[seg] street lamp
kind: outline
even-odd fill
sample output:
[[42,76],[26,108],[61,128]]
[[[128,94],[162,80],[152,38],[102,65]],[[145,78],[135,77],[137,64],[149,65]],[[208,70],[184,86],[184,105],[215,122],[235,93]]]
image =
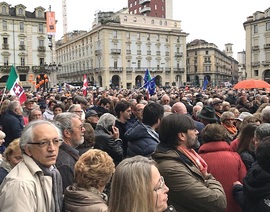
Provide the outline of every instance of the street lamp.
[[45,69],[48,74],[50,74],[50,79],[51,77],[50,81],[51,83],[50,87],[54,87],[56,83],[55,84],[56,80],[56,72],[60,71],[62,67],[61,63],[57,64],[54,62],[55,63],[50,63],[49,65],[45,63],[44,66]]

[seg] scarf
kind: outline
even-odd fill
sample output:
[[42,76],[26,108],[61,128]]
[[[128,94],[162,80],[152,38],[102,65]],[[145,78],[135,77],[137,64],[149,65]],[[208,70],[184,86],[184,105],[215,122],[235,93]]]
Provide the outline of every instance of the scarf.
[[53,195],[52,202],[52,211],[56,212],[60,212],[62,211],[63,201],[63,193],[62,182],[62,178],[59,172],[54,165],[49,168],[45,167],[36,161],[37,165],[40,167],[44,174],[44,176],[48,176],[52,177],[52,191]]
[[198,168],[203,175],[204,176],[206,176],[207,172],[208,165],[207,164],[196,152],[196,151],[192,149],[188,149],[184,147],[180,146],[177,149],[181,152],[188,158],[192,161],[194,165]]
[[222,126],[225,127],[230,134],[235,135],[237,134],[237,129],[234,125],[229,127],[230,126],[226,126],[226,125],[222,123]]

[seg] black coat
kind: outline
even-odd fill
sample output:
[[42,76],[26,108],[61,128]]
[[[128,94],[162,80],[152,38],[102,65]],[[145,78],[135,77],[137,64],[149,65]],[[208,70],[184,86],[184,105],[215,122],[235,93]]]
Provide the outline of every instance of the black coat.
[[24,116],[15,114],[13,111],[7,111],[6,115],[4,116],[2,120],[2,124],[3,132],[6,134],[5,141],[4,145],[7,147],[14,139],[19,138],[21,137],[21,133],[24,127],[24,122],[23,117]]

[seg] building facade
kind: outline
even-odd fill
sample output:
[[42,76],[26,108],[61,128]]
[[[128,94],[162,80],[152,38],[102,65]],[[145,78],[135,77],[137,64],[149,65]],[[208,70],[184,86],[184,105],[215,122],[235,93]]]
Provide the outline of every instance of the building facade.
[[232,55],[232,44],[226,44],[225,51],[223,52],[219,50],[215,44],[207,42],[203,40],[194,40],[187,44],[187,84],[198,86],[202,86],[206,76],[211,86],[224,86],[224,82],[230,82],[232,85],[238,81],[238,63],[235,59],[227,55]]
[[173,13],[172,4],[172,0],[128,0],[128,5],[129,13],[132,14],[142,15],[147,16],[164,18],[169,19],[173,19]]
[[26,11],[26,7],[22,4],[16,5],[13,7],[9,4],[5,2],[0,2],[0,24],[2,45],[0,48],[0,87],[4,88],[12,65],[15,66],[23,87],[34,90],[37,84],[42,80],[44,80],[40,85],[48,87],[50,82],[50,73],[49,66],[45,65],[53,62],[53,50],[51,50],[54,40],[54,35],[48,40],[46,28],[46,15],[44,7],[36,7],[33,12]]
[[270,7],[263,12],[257,11],[253,15],[248,17],[246,22],[244,22],[244,28],[246,32],[246,65],[247,79],[262,79],[270,83]]
[[245,80],[247,78],[246,67],[246,52],[243,50],[242,52],[238,52],[237,55],[237,61],[240,63],[238,64],[239,70],[238,74],[239,78],[239,81]]
[[[57,42],[56,53],[58,62],[62,64],[61,72],[57,72],[57,78],[60,83],[78,83],[83,81],[83,75],[86,74],[88,78],[88,82],[92,85],[103,87],[109,87],[130,88],[143,86],[143,77],[147,68],[150,72],[152,77],[156,76],[156,84],[160,86],[183,85],[186,81],[186,37],[188,34],[182,31],[180,21],[171,20],[160,18],[129,14],[127,13],[115,13],[113,16],[96,20],[93,29],[89,32],[78,34],[72,39],[69,39],[66,43],[62,40]],[[102,17],[107,16],[103,14]]]

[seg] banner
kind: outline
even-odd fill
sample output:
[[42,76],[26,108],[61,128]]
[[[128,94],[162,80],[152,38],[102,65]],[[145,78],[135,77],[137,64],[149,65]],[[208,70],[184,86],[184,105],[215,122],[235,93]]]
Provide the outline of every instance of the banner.
[[56,34],[56,25],[55,16],[55,12],[46,12],[46,20],[47,30],[47,34],[54,35]]

